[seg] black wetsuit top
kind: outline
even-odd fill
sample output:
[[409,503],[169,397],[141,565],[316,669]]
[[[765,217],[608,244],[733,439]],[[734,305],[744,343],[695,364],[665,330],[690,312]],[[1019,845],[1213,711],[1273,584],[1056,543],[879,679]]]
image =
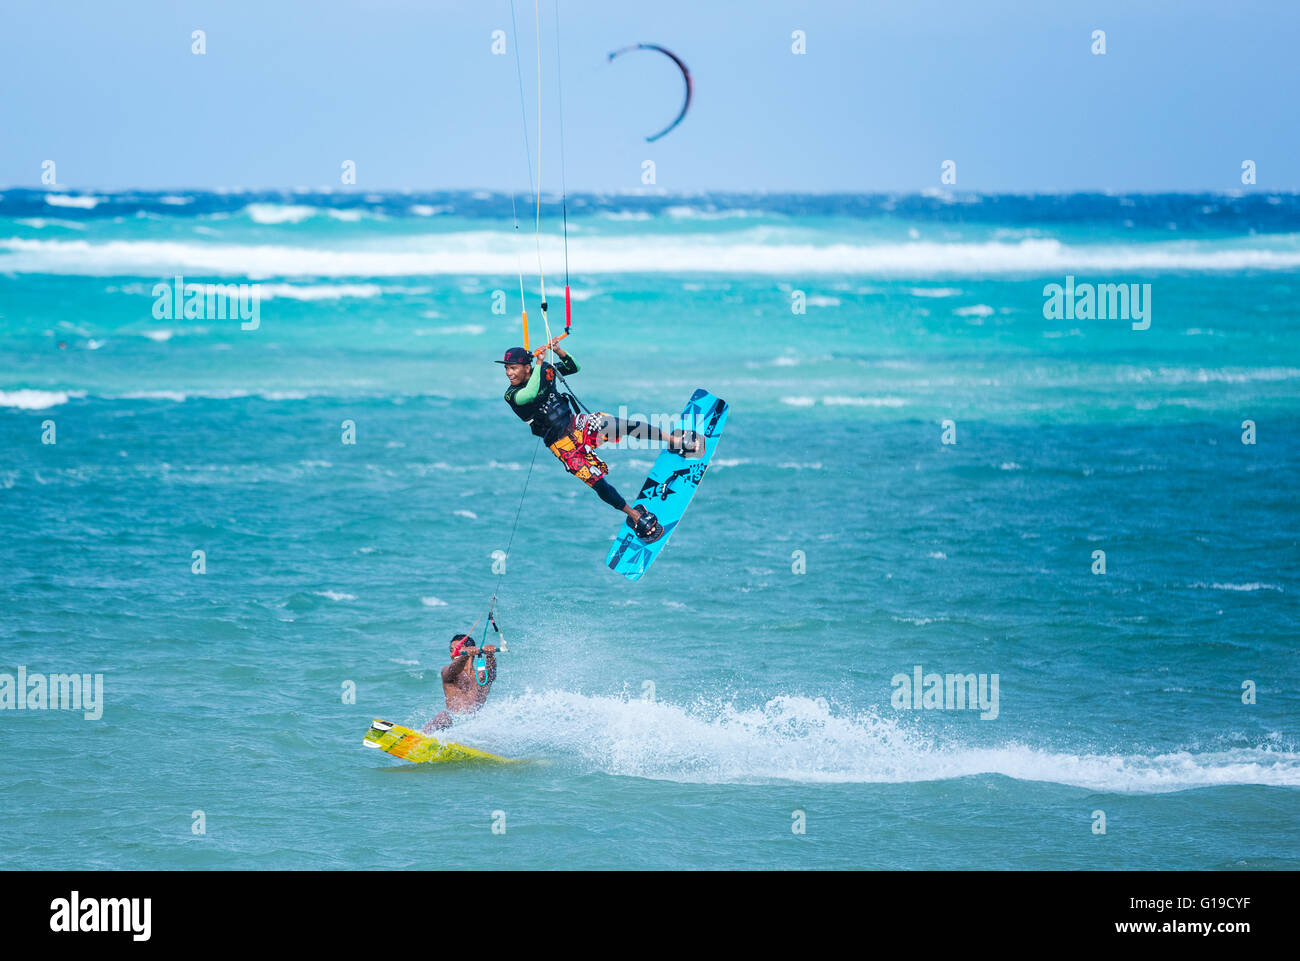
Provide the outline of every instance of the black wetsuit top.
[[580,369],[571,356],[566,356],[555,366],[545,362],[534,365],[533,372],[528,381],[520,386],[511,385],[505,393],[505,399],[519,418],[530,424],[533,434],[543,438],[548,447],[569,431],[574,411],[567,396],[556,389],[556,375],[570,376]]

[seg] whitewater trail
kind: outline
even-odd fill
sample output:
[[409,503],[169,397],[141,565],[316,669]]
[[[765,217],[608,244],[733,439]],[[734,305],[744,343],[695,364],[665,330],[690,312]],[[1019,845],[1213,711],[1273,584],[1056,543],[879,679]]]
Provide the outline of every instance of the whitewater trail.
[[667,702],[551,690],[495,699],[484,713],[456,725],[455,739],[504,755],[572,764],[578,771],[690,783],[909,783],[994,774],[1021,780],[1048,782],[1105,792],[1158,793],[1237,783],[1300,787],[1300,754],[1265,746],[1208,752],[1179,751],[1150,755],[1076,754],[1050,751],[1015,742],[993,747],[945,743],[904,728],[895,719],[872,712],[849,716],[837,714],[821,699],[779,696],[760,708],[742,709],[729,704],[702,703],[690,709]]

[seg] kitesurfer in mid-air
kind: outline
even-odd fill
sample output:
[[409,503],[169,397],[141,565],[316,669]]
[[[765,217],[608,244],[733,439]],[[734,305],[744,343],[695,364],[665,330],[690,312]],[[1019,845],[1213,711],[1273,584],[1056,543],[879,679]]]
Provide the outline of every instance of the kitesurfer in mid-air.
[[496,676],[496,647],[489,644],[480,650],[484,656],[486,673],[484,683],[479,683],[474,669],[470,666],[480,652],[472,638],[464,634],[455,634],[450,643],[451,663],[441,670],[441,679],[447,708],[423,726],[423,730],[426,734],[449,727],[457,717],[475,713],[484,705]]
[[704,452],[704,440],[694,431],[675,430],[668,435],[647,424],[617,418],[603,412],[580,413],[571,394],[557,390],[556,379],[576,373],[580,366],[553,341],[548,345],[561,360],[556,366],[546,362],[534,363],[534,354],[522,347],[509,348],[501,361],[511,385],[505,393],[505,400],[520,419],[526,422],[564,465],[567,471],[586,483],[606,503],[628,515],[628,523],[639,538],[655,540],[664,532],[655,515],[642,508],[632,508],[605,477],[610,468],[594,453],[598,446],[630,436],[664,442],[669,449],[693,458]]

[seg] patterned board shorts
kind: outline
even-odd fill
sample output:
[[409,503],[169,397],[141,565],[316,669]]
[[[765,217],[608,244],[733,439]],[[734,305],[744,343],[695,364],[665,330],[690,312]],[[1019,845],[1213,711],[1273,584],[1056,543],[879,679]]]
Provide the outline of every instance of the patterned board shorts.
[[609,467],[595,455],[595,450],[602,442],[602,433],[609,419],[609,414],[598,412],[589,414],[583,413],[575,417],[567,434],[548,447],[561,460],[566,470],[589,485],[594,485],[609,473]]

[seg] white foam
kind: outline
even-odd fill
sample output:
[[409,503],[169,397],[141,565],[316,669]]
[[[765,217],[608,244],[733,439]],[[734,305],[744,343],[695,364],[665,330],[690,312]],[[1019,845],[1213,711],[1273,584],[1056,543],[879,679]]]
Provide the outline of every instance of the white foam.
[[[121,399],[168,400],[176,402],[185,402],[191,399],[222,400],[242,399],[252,397],[273,401],[300,400],[313,396],[320,396],[317,393],[297,390],[252,390],[235,388],[231,389],[201,390],[149,389],[102,395],[106,399],[112,400]],[[312,463],[329,464],[323,461]]]
[[34,389],[20,389],[9,391],[0,391],[0,407],[7,407],[31,410],[41,410],[67,403],[70,399],[85,397],[85,391],[54,391]]
[[417,474],[426,475],[431,472],[444,472],[467,473],[483,470],[496,470],[519,471],[524,470],[527,465],[518,463],[503,463],[495,461],[491,461],[486,465],[475,464],[471,465],[451,463],[440,461],[432,463],[416,464],[411,467]]
[[184,391],[172,390],[146,390],[144,391],[132,391],[120,395],[120,399],[132,399],[167,400],[182,403],[188,399],[188,395]]
[[93,209],[106,198],[89,195],[71,195],[56,193],[46,193],[44,198],[46,203],[51,206],[82,209]]
[[1278,367],[1256,368],[1119,368],[1115,373],[1115,378],[1121,381],[1142,383],[1149,382],[1169,384],[1198,383],[1241,383],[1285,381],[1300,378],[1300,368]]
[[904,399],[895,397],[864,397],[842,396],[828,396],[823,398],[823,404],[829,406],[889,407],[893,408],[902,407],[905,403]]
[[[1287,235],[1256,240],[1257,246],[1214,249],[1188,242],[1073,246],[1053,240],[1025,240],[1015,243],[815,244],[780,240],[750,231],[725,235],[593,237],[571,242],[573,261],[582,263],[584,273],[719,273],[787,276],[791,274],[966,275],[1034,274],[1061,280],[1067,273],[1190,271],[1291,270],[1300,269],[1300,252]],[[0,241],[0,269],[15,272],[158,275],[180,272],[257,277],[290,276],[400,276],[513,274],[517,266],[517,240],[509,233],[481,230],[406,238],[402,245],[385,249],[368,242],[350,249],[263,244],[247,245],[174,241],[84,241],[9,237]],[[263,221],[278,223],[308,216],[315,208],[249,205]],[[545,271],[558,274],[564,263],[563,243],[552,237],[543,241],[541,260]]]
[[406,293],[406,288],[387,288],[374,284],[345,284],[299,285],[280,283],[264,283],[257,285],[258,296],[263,300],[270,300],[279,298],[303,301],[315,301],[348,298],[367,299],[381,296],[386,293],[393,292]]
[[256,223],[272,225],[287,223],[297,223],[313,216],[318,212],[315,207],[300,205],[260,204],[251,204],[244,208],[243,212]]
[[430,328],[423,328],[417,329],[413,332],[416,336],[464,334],[474,336],[485,334],[487,329],[485,325],[471,324]]
[[1217,590],[1244,592],[1252,592],[1262,590],[1268,590],[1282,592],[1285,590],[1280,586],[1257,582],[1252,582],[1240,584],[1228,583],[1217,583],[1208,584],[1203,581],[1190,585],[1195,588],[1211,588]]
[[356,600],[356,596],[351,594],[329,590],[324,591],[316,591],[312,594],[336,601],[349,600]]
[[991,747],[973,747],[920,735],[911,726],[912,712],[870,711],[853,716],[835,713],[823,700],[791,696],[775,697],[760,708],[741,708],[729,703],[703,704],[687,709],[667,702],[582,694],[552,690],[493,700],[493,708],[462,723],[465,742],[514,757],[549,757],[592,772],[691,783],[907,783],[996,774],[1024,781],[1050,782],[1106,792],[1157,793],[1228,784],[1300,785],[1300,754],[1272,748],[1242,748],[1204,753],[1181,750],[1154,755],[1073,753],[1041,749],[1013,742]]
[[65,229],[86,230],[85,224],[53,218],[19,218],[14,221],[19,224],[37,229],[43,229],[50,226],[54,226]]
[[420,598],[421,604],[427,607],[436,607],[447,606],[447,603],[436,597],[430,596]]
[[678,205],[665,208],[664,215],[674,219],[687,219],[710,220],[737,219],[749,218],[763,215],[759,212],[740,209],[710,210],[693,207],[686,205]]

